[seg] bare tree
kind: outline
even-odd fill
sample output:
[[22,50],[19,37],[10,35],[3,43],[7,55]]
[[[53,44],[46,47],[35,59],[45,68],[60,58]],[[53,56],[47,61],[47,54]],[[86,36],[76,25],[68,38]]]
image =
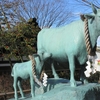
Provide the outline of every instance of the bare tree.
[[91,7],[91,3],[94,4],[95,7],[99,9],[100,9],[100,0],[74,0],[76,1],[82,6],[84,6]]
[[82,0],[84,3],[90,6],[92,2],[96,8],[100,9],[100,0],[91,0],[93,1],[86,0]]
[[71,20],[72,12],[68,7],[68,1],[65,5],[61,0],[51,0],[51,2],[46,0],[39,0],[40,2],[35,1],[34,5],[35,4],[33,7],[34,7],[33,9],[34,11],[33,10],[34,14],[34,15],[38,20],[39,24],[41,28],[48,27],[50,27],[54,25],[57,26],[57,27],[66,23],[70,20]]
[[8,11],[9,9],[9,14],[11,21],[15,22],[19,22],[20,21],[25,22],[29,19],[35,17],[37,20],[39,24],[39,25],[41,28],[55,26],[55,27],[63,25],[71,21],[72,21],[72,12],[70,8],[69,10],[68,0],[67,0],[66,4],[64,1],[60,0],[4,0],[4,1],[2,0],[3,4],[1,4],[9,8]]
[[[10,2],[11,0],[2,0],[0,1],[0,17],[2,18],[0,20],[1,27],[3,25],[6,28],[6,30],[11,28],[12,25],[12,26],[16,24],[14,22],[16,22],[17,19],[15,18],[14,10],[13,10],[13,6],[12,6],[13,4]],[[14,18],[15,18],[15,19]],[[5,26],[6,26],[6,27]]]
[[[48,28],[53,26],[56,27],[66,24],[72,21],[73,19],[73,15],[74,17],[77,16],[73,14],[75,8],[75,10],[81,8],[79,7],[83,7],[84,11],[88,10],[91,4],[91,1],[95,6],[95,7],[99,8],[100,6],[100,0],[74,0],[77,2],[72,2],[68,0],[1,0],[0,3],[0,8],[2,7],[3,10],[6,17],[7,18],[9,19],[8,22],[13,24],[14,25],[18,22],[26,22],[28,19],[36,17],[34,18],[36,18],[38,23],[41,28],[41,29],[45,27],[47,27]],[[79,13],[81,12],[78,12],[78,10],[77,11],[77,13]],[[68,3],[71,2],[71,4]]]
[[73,0],[75,1],[70,1],[69,4],[72,9],[73,9],[72,12],[75,20],[78,19],[80,19],[79,15],[80,17],[80,14],[87,13],[91,13],[92,12],[91,5],[91,4],[95,4],[93,5],[97,8],[100,8],[100,0]]

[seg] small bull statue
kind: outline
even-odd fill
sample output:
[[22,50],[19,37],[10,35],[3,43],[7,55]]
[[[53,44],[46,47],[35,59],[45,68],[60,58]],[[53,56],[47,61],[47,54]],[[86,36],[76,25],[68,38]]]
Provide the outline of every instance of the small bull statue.
[[32,70],[33,72],[32,68],[33,65],[34,68],[33,69],[36,70],[36,73],[38,75],[38,78],[41,72],[41,69],[43,65],[43,61],[40,59],[39,55],[36,55],[32,58],[34,58],[32,62],[31,60],[26,62],[20,63],[16,63],[13,67],[11,74],[11,75],[14,79],[14,84],[13,85],[15,93],[15,100],[18,100],[17,89],[17,85],[18,85],[20,92],[22,98],[25,98],[21,87],[21,79],[26,79],[30,78],[31,90],[32,100],[34,98],[35,94],[35,85],[34,80],[35,82],[33,74],[35,73],[35,72],[33,73]]
[[[39,32],[37,40],[37,49],[38,49],[37,53],[40,55],[41,59],[44,59],[43,55],[41,54],[45,53],[52,54],[51,59],[60,63],[69,63],[70,75],[70,83],[71,87],[76,87],[76,85],[77,85],[74,77],[75,67],[76,60],[80,65],[84,65],[88,59],[87,55],[88,55],[85,39],[84,28],[84,19],[87,19],[87,27],[89,34],[91,46],[91,50],[93,50],[95,47],[97,40],[97,39],[100,34],[100,9],[97,10],[92,4],[92,6],[93,14],[83,14],[82,20],[75,21],[71,23],[70,24],[63,27],[53,28],[47,29],[43,29]],[[82,80],[84,83],[86,82],[84,72],[84,70],[81,71],[83,72],[81,72],[83,76],[82,75]],[[85,69],[85,65],[84,68],[82,69]],[[46,56],[45,57],[46,59]]]
[[[31,91],[32,98],[34,98],[35,94],[34,92],[35,90],[35,86],[32,72],[32,64],[31,60],[26,62],[20,63],[16,63],[13,67],[12,71],[11,76],[13,76],[14,80],[14,84],[13,85],[15,93],[15,100],[18,100],[17,89],[17,83],[20,91],[20,95],[21,93],[22,98],[24,98],[24,96],[21,86],[21,79],[28,79],[30,77]],[[39,56],[35,57],[34,56],[36,64],[39,64],[35,66],[37,67],[35,68],[37,68],[41,67],[42,63],[40,61]],[[38,71],[36,72],[41,72],[37,69]]]
[[[15,100],[18,100],[17,88],[17,84],[19,89],[20,90],[21,98],[24,99],[25,97],[23,91],[22,92],[21,81],[22,79],[26,79],[30,78],[31,90],[32,100],[35,96],[35,81],[38,85],[42,86],[41,82],[39,81],[37,77],[40,77],[40,74],[42,69],[41,69],[44,63],[44,60],[45,59],[49,58],[50,56],[51,58],[51,54],[46,54],[46,53],[42,55],[46,56],[46,58],[44,57],[44,59],[39,59],[41,58],[40,57],[38,54],[35,54],[32,56],[29,55],[30,60],[26,62],[18,63],[16,63],[13,67],[11,74],[11,75],[14,79],[13,88],[14,86],[15,96]],[[52,65],[52,69],[55,79],[57,74],[54,69]]]

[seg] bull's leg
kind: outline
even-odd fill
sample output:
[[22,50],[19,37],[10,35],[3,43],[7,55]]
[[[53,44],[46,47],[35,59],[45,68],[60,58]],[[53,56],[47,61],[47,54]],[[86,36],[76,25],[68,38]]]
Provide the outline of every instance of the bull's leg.
[[30,76],[30,78],[31,90],[32,100],[35,96],[35,86],[33,78],[33,76]]
[[18,86],[18,87],[20,91],[20,93],[22,98],[25,98],[21,85],[21,80],[18,80],[18,84],[17,82]]
[[80,80],[82,83],[83,84],[89,83],[88,82],[84,73],[85,69],[86,71],[85,66],[87,65],[83,64],[85,65],[81,65],[81,75]]
[[52,62],[51,65],[53,75],[55,79],[58,79],[59,77],[55,70],[54,66],[54,62]]
[[18,100],[17,87],[17,78],[18,77],[14,76],[14,84],[13,84],[15,95],[15,100]]
[[73,55],[70,55],[68,59],[69,59],[69,63],[70,73],[70,83],[71,87],[76,87],[76,82],[74,77],[75,67],[75,60]]

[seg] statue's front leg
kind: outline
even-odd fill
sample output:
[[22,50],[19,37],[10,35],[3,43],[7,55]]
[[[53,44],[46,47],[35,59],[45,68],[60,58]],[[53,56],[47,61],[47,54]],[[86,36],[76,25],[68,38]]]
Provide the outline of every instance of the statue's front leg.
[[14,83],[13,84],[15,95],[14,94],[15,100],[18,100],[17,87],[17,77],[14,77]]
[[76,82],[74,77],[75,67],[75,60],[73,55],[72,55],[67,59],[69,59],[69,63],[70,73],[70,83],[71,87],[76,87]]
[[21,85],[21,80],[18,80],[18,87],[20,91],[21,97],[24,98],[25,98]]

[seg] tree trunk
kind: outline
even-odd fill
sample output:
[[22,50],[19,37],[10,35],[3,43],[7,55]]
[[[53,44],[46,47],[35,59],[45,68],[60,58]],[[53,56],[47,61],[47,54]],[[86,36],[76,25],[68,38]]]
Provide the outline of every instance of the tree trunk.
[[11,58],[8,58],[10,65],[11,71],[13,67],[11,60]]

